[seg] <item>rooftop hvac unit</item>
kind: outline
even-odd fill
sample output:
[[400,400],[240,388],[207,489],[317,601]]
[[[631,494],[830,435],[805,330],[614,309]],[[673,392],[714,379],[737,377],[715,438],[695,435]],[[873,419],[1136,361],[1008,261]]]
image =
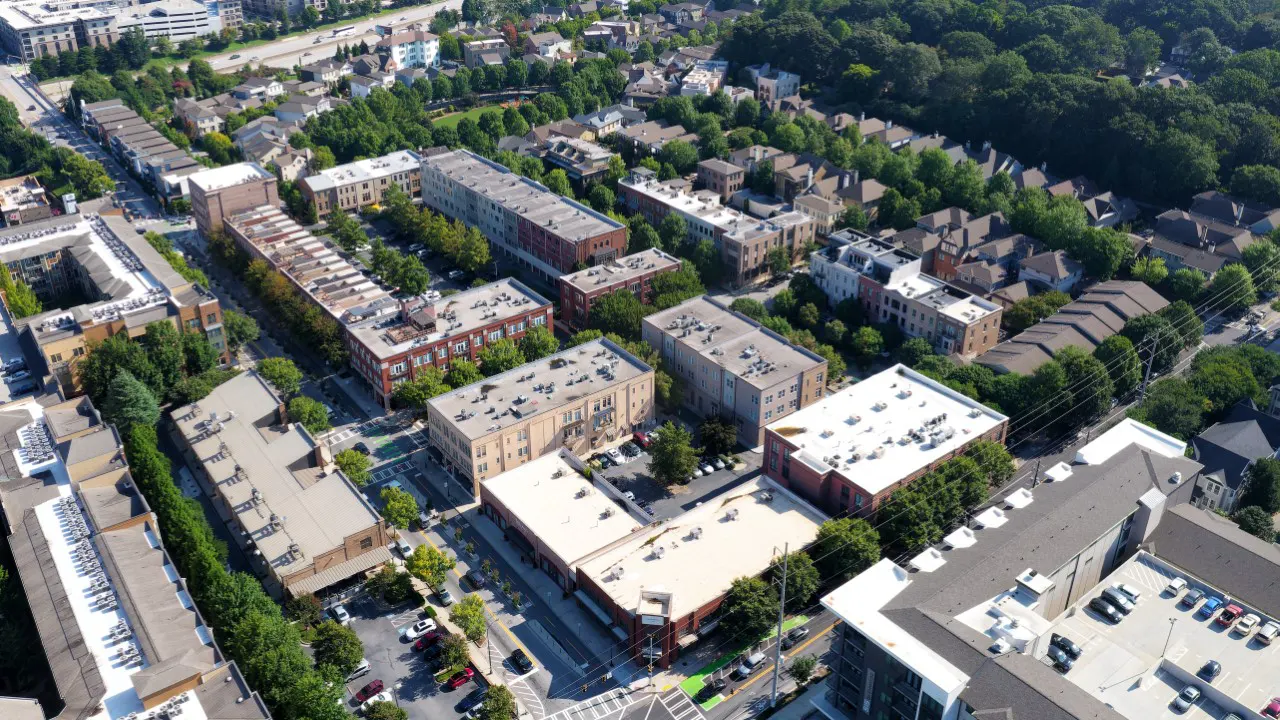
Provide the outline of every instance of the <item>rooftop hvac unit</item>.
[[725,518],[729,521],[733,521],[737,519],[739,515],[740,510],[736,508],[732,508],[726,512]]
[[653,550],[653,554],[656,559],[660,559],[664,557],[666,552],[666,547],[662,545],[656,545]]
[[620,565],[615,567],[613,573],[613,578],[616,580],[621,580],[625,575],[625,568]]

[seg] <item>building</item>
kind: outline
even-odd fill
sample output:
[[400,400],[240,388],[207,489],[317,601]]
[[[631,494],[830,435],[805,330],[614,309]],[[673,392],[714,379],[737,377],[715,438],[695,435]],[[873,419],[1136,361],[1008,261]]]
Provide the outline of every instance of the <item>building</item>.
[[418,196],[420,189],[422,159],[415,151],[401,150],[381,157],[357,161],[318,172],[305,177],[299,185],[303,197],[315,206],[318,216],[324,217],[334,210],[354,212],[363,207],[381,203],[388,188],[394,185],[410,197]]
[[[103,420],[86,397],[62,402],[31,399],[7,404],[0,413],[0,436],[7,479],[0,488],[3,531],[25,594],[40,644],[23,650],[36,658],[42,653],[52,672],[52,689],[63,705],[56,717],[71,720],[130,720],[178,706],[190,718],[220,718],[229,706],[239,720],[270,720],[266,705],[217,645],[211,628],[191,600],[192,590],[167,552],[158,520],[133,482],[117,432]],[[18,710],[14,699],[0,699],[0,714],[7,719],[44,719],[39,707]]]
[[607,339],[598,339],[563,351],[429,400],[428,409],[431,447],[441,455],[443,466],[471,482],[473,495],[479,493],[481,482],[563,448],[579,457],[628,440],[633,432],[648,428],[654,420],[654,370]]
[[0,181],[0,215],[5,226],[15,226],[46,219],[52,216],[54,211],[49,205],[45,190],[34,176],[28,175]]
[[724,86],[728,71],[728,61],[700,60],[695,63],[693,67],[681,80],[681,96],[708,96],[713,94]]
[[739,443],[750,448],[762,444],[765,427],[823,398],[827,373],[827,362],[822,356],[795,345],[747,317],[729,310],[726,305],[703,295],[668,309],[645,317],[642,324],[642,339],[659,352],[670,373],[685,382],[684,404],[700,416],[730,419],[737,428]]
[[956,278],[958,267],[972,261],[975,257],[977,248],[997,239],[1011,235],[1013,230],[1000,211],[976,218],[959,208],[947,208],[917,220],[917,226],[939,235],[939,241],[933,260],[933,274],[939,278],[950,281]]
[[574,117],[574,121],[592,129],[598,138],[603,138],[626,127],[648,121],[644,111],[630,106],[622,105],[614,105],[589,113],[581,114]]
[[619,290],[627,290],[636,294],[643,304],[649,304],[653,301],[652,284],[653,278],[663,273],[679,270],[682,264],[680,260],[660,250],[651,248],[598,266],[562,276],[558,279],[561,319],[573,330],[584,330],[589,323],[591,305],[600,297]]
[[220,132],[225,125],[225,120],[214,109],[189,98],[179,98],[174,101],[174,114],[183,121],[189,134],[198,137],[213,132]]
[[[1247,482],[1249,469],[1259,459],[1276,457],[1280,449],[1280,419],[1254,407],[1252,402],[1245,401],[1234,405],[1225,417],[1192,439],[1193,458],[1205,466],[1192,500],[1203,507],[1233,514],[1238,508],[1238,502]],[[1271,396],[1280,395],[1280,386],[1271,388]]]
[[584,188],[588,182],[602,178],[608,170],[610,161],[614,156],[612,150],[599,144],[582,139],[566,137],[550,137],[544,145],[544,160],[564,170],[570,181],[574,182],[580,188]]
[[[1242,262],[1244,250],[1258,239],[1246,226],[1225,223],[1210,216],[1176,210],[1170,210],[1158,215],[1150,247],[1151,256],[1163,259],[1171,272],[1184,267],[1199,270],[1210,278],[1227,263]],[[1200,208],[1216,212],[1221,202],[1206,199],[1200,202]]]
[[333,101],[330,97],[322,95],[314,97],[301,94],[298,98],[279,103],[274,110],[274,116],[282,123],[300,126],[310,119],[333,109]]
[[683,514],[632,533],[578,561],[576,599],[626,643],[630,656],[638,662],[667,668],[716,626],[719,609],[734,579],[762,574],[786,546],[797,552],[812,542],[826,516],[790,492],[766,478],[758,476],[733,488],[713,502],[701,503]]
[[899,364],[812,404],[782,420],[771,422],[765,432],[764,474],[834,516],[870,515],[895,491],[963,452],[979,439],[1004,444],[1009,418],[930,378]]
[[233,533],[263,580],[294,596],[312,594],[390,561],[390,534],[379,513],[333,462],[328,445],[315,440],[300,423],[289,420],[283,399],[254,371],[248,371],[219,386],[199,402],[172,410],[169,415],[182,451],[225,521],[241,532]]
[[555,194],[540,184],[512,173],[505,167],[466,150],[450,151],[441,148],[425,151],[422,158],[422,189],[423,205],[479,229],[494,249],[511,257],[549,282],[563,274],[578,268],[607,262],[623,254],[626,247],[626,229],[624,225],[582,204]]
[[163,200],[170,202],[188,195],[187,177],[204,169],[194,158],[171,142],[147,121],[117,99],[90,104],[81,103],[81,126],[145,182],[151,185]]
[[744,187],[746,180],[746,171],[742,168],[717,158],[711,158],[698,163],[696,173],[696,179],[701,186],[720,195],[721,203],[727,203],[733,195]]
[[55,380],[67,397],[81,392],[76,367],[90,345],[122,332],[134,337],[144,333],[148,324],[160,321],[172,323],[181,331],[202,333],[227,364],[230,360],[219,301],[207,290],[184,279],[122,217],[70,214],[39,221],[0,233],[0,258],[14,278],[27,283],[51,309],[15,322],[18,339],[32,376],[45,384]]
[[416,28],[388,35],[380,38],[376,45],[377,51],[388,53],[390,57],[389,66],[394,65],[389,69],[420,68],[438,68],[440,63],[439,40],[437,36],[420,28]]
[[220,32],[222,28],[220,16],[209,12],[204,5],[193,0],[160,0],[156,2],[119,9],[116,16],[117,28],[122,34],[136,28],[141,30],[147,38],[167,37],[176,44],[183,40],[202,37]]
[[1043,290],[1051,290],[1071,294],[1084,278],[1084,265],[1069,257],[1063,249],[1038,254],[1022,260],[1019,264],[1018,280],[1027,282]]
[[1129,320],[1161,310],[1168,305],[1168,301],[1142,282],[1113,280],[1097,284],[1076,300],[1060,308],[1058,312],[981,355],[974,361],[991,368],[998,373],[1015,372],[1022,374],[1031,374],[1058,351],[1067,346],[1073,345],[1089,353],[1109,337],[1121,331]]
[[[1123,425],[1119,438],[1098,439],[1107,451],[1095,462],[1061,463],[1050,470],[1050,479],[1034,488],[1023,487],[990,501],[934,547],[926,547],[902,566],[887,557],[821,599],[822,605],[840,619],[826,692],[812,704],[830,720],[894,717],[964,720],[992,717],[1046,720],[1121,720],[1120,710],[1136,706],[1102,699],[1111,683],[1086,680],[1078,662],[1074,673],[1059,674],[1045,657],[1051,636],[1058,631],[1084,644],[1075,621],[1097,626],[1082,607],[1108,575],[1134,585],[1133,576],[1116,572],[1123,566],[1148,559],[1139,546],[1161,552],[1168,521],[1182,512],[1200,465],[1182,456],[1183,444],[1154,430],[1137,440],[1132,426]],[[1147,566],[1136,571],[1156,576],[1144,586],[1151,625],[1132,617],[1123,624],[1138,627],[1167,629],[1173,601],[1156,599],[1174,571]],[[1083,662],[1125,658],[1150,669],[1146,650],[1134,658],[1136,648],[1115,645],[1115,636],[1089,646]],[[1154,693],[1134,720],[1161,716],[1174,691]],[[1225,561],[1217,574],[1239,574],[1245,569]],[[1188,536],[1173,542],[1189,551],[1200,538]],[[1132,693],[1129,683],[1115,684],[1115,692]]]
[[618,131],[635,149],[644,151],[650,154],[657,154],[667,142],[678,140],[695,145],[699,141],[696,135],[689,132],[681,125],[672,125],[663,120],[654,120],[627,126]]
[[354,71],[350,62],[346,60],[325,59],[303,67],[301,71],[301,79],[312,82],[316,82],[328,85],[336,84],[344,77],[352,75]]
[[503,64],[510,55],[511,50],[504,38],[497,37],[466,42],[462,44],[462,48],[464,56],[464,64],[469,68],[483,67],[487,65]]
[[797,212],[787,212],[765,219],[755,218],[722,204],[718,195],[707,191],[693,193],[678,182],[660,182],[651,170],[637,167],[618,183],[619,197],[630,212],[642,214],[655,227],[670,213],[677,213],[684,218],[691,241],[711,240],[717,246],[726,274],[726,282],[734,286],[746,284],[769,272],[768,253],[775,248],[785,248],[793,259],[816,235],[816,228],[811,219]]
[[199,231],[207,237],[211,232],[221,229],[225,218],[243,210],[263,205],[280,205],[275,176],[256,164],[248,163],[239,163],[197,173],[188,178],[193,215]]
[[551,329],[554,323],[552,304],[517,280],[507,278],[483,286],[464,290],[447,298],[434,295],[416,297],[385,305],[381,312],[345,325],[352,367],[372,388],[374,399],[389,409],[395,386],[412,379],[431,366],[446,372],[453,359],[465,359],[475,362],[479,353],[488,345],[503,339],[518,342],[530,328],[540,326]]
[[840,201],[816,192],[812,192],[794,197],[792,204],[795,211],[812,220],[814,224],[816,233],[820,238],[829,236],[838,223],[844,212],[846,206]]
[[498,525],[523,557],[545,572],[567,593],[576,589],[578,561],[600,548],[611,544],[641,529],[648,524],[648,517],[640,521],[624,507],[619,507],[611,496],[583,475],[586,466],[567,449],[561,449],[484,481],[480,486],[480,504],[486,517]]
[[549,58],[556,58],[572,53],[572,41],[564,38],[557,32],[550,31],[539,33],[534,33],[527,36],[524,41],[523,50],[525,54],[533,54]]
[[746,72],[755,86],[755,98],[767,107],[773,107],[776,102],[799,94],[801,79],[799,75],[771,67],[767,64],[746,67]]
[[241,0],[202,0],[202,3],[211,17],[217,17],[222,29],[230,29],[239,32],[244,23],[244,19]]
[[37,57],[54,56],[63,52],[75,52],[81,47],[110,47],[119,37],[115,14],[111,10],[90,6],[74,7],[67,5],[53,5],[38,1],[9,3],[0,7],[0,39],[8,52],[20,58],[22,62],[29,62]]

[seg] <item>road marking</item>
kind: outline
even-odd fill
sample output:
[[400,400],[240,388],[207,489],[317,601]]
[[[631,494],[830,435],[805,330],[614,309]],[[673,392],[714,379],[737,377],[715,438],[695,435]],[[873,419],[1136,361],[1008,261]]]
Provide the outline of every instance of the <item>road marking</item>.
[[[687,717],[697,718],[699,720],[706,720],[700,710],[690,697],[677,687],[674,692],[668,692],[659,696],[660,701],[675,720],[682,720]],[[675,698],[674,706],[667,702],[668,698]]]
[[[628,692],[621,688],[613,688],[605,693],[579,702],[567,708],[561,709],[543,720],[574,720],[578,718],[591,718],[598,720],[624,710],[635,702],[636,693]],[[603,714],[597,710],[602,705],[604,709]],[[617,704],[616,708],[610,706],[610,703]]]
[[543,720],[545,716],[545,708],[540,697],[524,679],[537,670],[525,675],[509,681],[508,685],[529,711],[535,720]]
[[804,650],[809,645],[825,635],[833,629],[839,621],[833,622],[820,632],[813,635],[789,654],[784,655],[785,658],[790,659],[794,657]]

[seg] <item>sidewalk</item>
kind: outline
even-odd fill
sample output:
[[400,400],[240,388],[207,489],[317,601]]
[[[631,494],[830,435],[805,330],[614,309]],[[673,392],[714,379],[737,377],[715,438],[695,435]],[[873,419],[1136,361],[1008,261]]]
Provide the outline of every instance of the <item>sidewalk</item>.
[[321,385],[322,393],[324,390],[324,386],[329,383],[364,414],[367,419],[372,419],[388,415],[387,411],[375,402],[360,386],[362,382],[353,376],[345,379],[341,378],[336,375],[329,375]]

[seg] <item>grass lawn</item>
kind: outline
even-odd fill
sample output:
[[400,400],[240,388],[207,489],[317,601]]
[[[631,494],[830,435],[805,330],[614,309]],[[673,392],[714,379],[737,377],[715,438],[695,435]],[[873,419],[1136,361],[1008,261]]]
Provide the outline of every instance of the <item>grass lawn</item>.
[[501,112],[504,109],[499,105],[493,104],[478,107],[462,112],[458,112],[444,116],[433,121],[433,125],[439,125],[456,129],[461,120],[465,118],[470,118],[477,122],[482,114],[487,111],[494,110]]
[[[680,687],[692,698],[704,687],[705,678],[728,665],[740,656],[745,650],[758,643],[774,637],[776,632],[776,627],[756,640],[742,643],[724,653],[691,675],[684,681],[680,683]],[[783,621],[783,628],[784,632],[808,622],[810,618],[802,614]],[[701,705],[708,710],[723,699],[718,696]]]

